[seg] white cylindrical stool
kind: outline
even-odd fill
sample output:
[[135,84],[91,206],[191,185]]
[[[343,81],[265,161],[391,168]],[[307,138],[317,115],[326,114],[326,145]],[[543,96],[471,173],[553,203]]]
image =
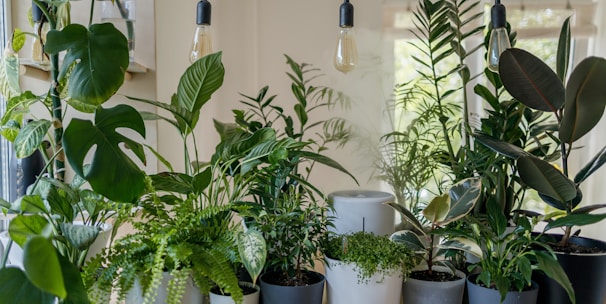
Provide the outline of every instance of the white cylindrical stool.
[[341,234],[354,233],[360,231],[371,232],[377,235],[390,235],[394,232],[395,218],[395,212],[392,207],[385,205],[386,202],[395,202],[395,197],[391,194],[386,192],[365,190],[348,190],[344,191],[339,191],[329,194],[329,204],[335,209],[328,214],[334,217],[334,227],[330,227],[329,230]]

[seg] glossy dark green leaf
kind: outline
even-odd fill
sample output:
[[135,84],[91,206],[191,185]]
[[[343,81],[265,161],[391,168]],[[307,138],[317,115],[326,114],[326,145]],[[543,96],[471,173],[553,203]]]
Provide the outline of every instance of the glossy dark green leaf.
[[566,100],[563,117],[559,129],[559,137],[562,142],[570,144],[580,138],[594,128],[600,120],[604,112],[606,105],[606,85],[604,85],[604,79],[606,79],[606,58],[588,57],[579,63],[572,72],[567,85],[565,94]]
[[[98,108],[95,117],[95,124],[88,120],[73,119],[64,131],[63,145],[67,159],[76,173],[87,180],[95,191],[114,201],[123,202],[133,202],[142,194],[145,186],[145,175],[134,161],[119,147],[122,143],[126,145],[145,163],[144,156],[136,153],[143,150],[142,146],[133,140],[121,134],[122,130],[129,130],[145,136],[145,127],[142,118],[134,108],[126,105],[119,105],[109,109]],[[89,172],[84,172],[84,159],[93,147],[95,148]]]
[[484,134],[475,132],[473,136],[480,143],[494,151],[498,153],[513,159],[517,159],[521,157],[530,155],[529,153],[519,147],[514,145],[497,139],[491,136]]
[[538,158],[530,156],[525,156],[518,159],[517,164],[519,175],[523,182],[528,186],[543,194],[556,199],[562,202],[566,202],[574,199],[577,195],[577,190],[575,184],[565,176],[557,169],[550,164]]
[[569,66],[571,43],[570,18],[569,16],[564,22],[562,26],[559,38],[557,53],[556,67],[557,73],[563,83],[567,74],[567,71]]
[[67,91],[69,97],[83,103],[94,105],[100,105],[114,95],[123,83],[125,74],[129,63],[128,43],[123,34],[110,23],[92,24],[89,29],[79,24],[69,24],[60,31],[52,30],[47,34],[47,41],[45,45],[45,51],[52,55],[66,50],[61,69],[60,79],[69,75]]
[[210,184],[213,177],[211,168],[209,168],[211,167],[207,168],[203,171],[195,175],[192,180],[193,192],[197,194],[201,194]]
[[554,220],[548,223],[544,229],[546,231],[556,228],[561,227],[582,226],[596,223],[606,219],[606,214],[590,214],[584,213],[586,214],[569,214]]
[[[189,67],[187,69],[181,77],[178,87],[177,94],[177,98],[178,106],[193,113],[199,112],[203,105],[210,100],[212,94],[221,87],[224,77],[224,68],[221,59],[222,53],[218,52],[204,57],[198,60]],[[193,129],[195,125],[189,125]]]
[[499,70],[499,74],[506,89],[513,97],[529,107],[535,109],[548,112],[554,112],[564,106],[565,100],[565,90],[562,82],[551,68],[537,57],[522,49],[511,48],[503,52],[500,58]]
[[592,160],[587,163],[577,174],[574,179],[574,182],[578,184],[582,183],[588,177],[600,168],[606,161],[606,145],[592,158]]
[[570,281],[557,259],[548,253],[543,251],[535,251],[535,255],[538,261],[539,267],[546,275],[560,284],[568,294],[569,298],[572,303],[576,303],[574,290]]
[[586,206],[576,209],[572,211],[572,214],[583,214],[590,213],[590,212],[604,208],[606,208],[606,204],[601,204],[597,205],[592,205]]
[[9,234],[11,238],[15,243],[23,248],[29,238],[42,235],[44,231],[49,223],[42,215],[36,214],[30,215],[19,215],[13,219],[11,221],[9,225]]
[[84,285],[83,281],[82,274],[79,268],[62,255],[58,255],[62,273],[66,283],[65,287],[67,292],[67,296],[61,304],[89,304],[90,302],[87,291]]
[[44,291],[63,299],[67,296],[67,292],[65,288],[65,283],[57,253],[51,241],[43,237],[33,237],[26,242],[23,249],[24,253],[23,262],[26,275],[33,285]]
[[56,298],[52,295],[41,290],[32,284],[28,279],[23,271],[17,268],[10,267],[0,269],[0,299],[2,299],[3,303],[20,304],[54,304]]
[[39,119],[30,122],[24,125],[19,133],[15,139],[13,144],[16,154],[17,158],[24,158],[29,156],[33,154],[37,149],[41,147],[43,141],[51,125],[50,121],[43,119]]

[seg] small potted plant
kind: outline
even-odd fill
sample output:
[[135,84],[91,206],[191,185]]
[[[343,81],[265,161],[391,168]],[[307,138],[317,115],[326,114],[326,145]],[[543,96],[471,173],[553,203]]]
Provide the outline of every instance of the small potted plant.
[[476,256],[480,261],[468,267],[472,274],[467,278],[468,283],[467,287],[470,304],[495,303],[508,303],[535,304],[537,300],[539,285],[531,280],[533,271],[541,271],[558,282],[566,290],[571,301],[575,302],[574,291],[562,268],[558,263],[555,255],[549,246],[539,240],[539,236],[532,234],[532,226],[530,220],[524,216],[514,217],[514,227],[508,227],[507,219],[498,205],[494,203],[489,203],[486,215],[465,217],[465,228],[460,229],[457,237],[449,241],[450,245],[461,248]]
[[[449,238],[449,232],[446,226],[463,217],[472,211],[481,194],[481,183],[479,178],[468,178],[454,185],[449,192],[433,199],[423,210],[424,220],[420,221],[407,209],[396,203],[390,203],[411,226],[411,230],[396,231],[391,237],[392,241],[408,246],[421,262],[411,273],[409,278],[403,284],[403,295],[405,303],[433,303],[439,300],[445,303],[462,303],[465,285],[465,273],[456,269],[455,265],[446,256],[447,248],[443,243]],[[422,222],[428,224],[423,226]]]
[[[535,56],[521,49],[511,49],[504,52],[499,69],[503,85],[512,96],[530,108],[553,114],[557,122],[553,129],[558,133],[551,136],[558,144],[561,163],[558,169],[552,164],[553,158],[547,157],[543,158],[489,136],[477,135],[479,141],[502,154],[516,160],[518,178],[527,186],[537,191],[544,202],[559,211],[542,217],[548,222],[543,231],[548,232],[561,228],[563,233],[546,239],[557,253],[560,262],[571,280],[580,303],[602,303],[606,298],[606,293],[601,284],[606,278],[606,243],[600,241],[577,236],[578,232],[573,231],[575,227],[596,223],[606,218],[606,213],[594,214],[606,205],[600,204],[580,207],[582,200],[581,184],[601,167],[606,161],[606,148],[602,148],[572,179],[568,160],[574,151],[579,149],[578,140],[591,131],[599,122],[606,107],[606,90],[602,80],[606,77],[606,59],[595,57],[586,58],[577,65],[566,79],[569,64],[570,32],[569,19],[562,28],[558,50],[557,73]],[[556,282],[541,277],[540,300],[550,303],[567,303],[564,290],[558,286]]]
[[387,236],[380,236],[365,232],[357,232],[352,234],[329,236],[324,247],[324,251],[326,267],[327,291],[328,304],[371,303],[399,304],[402,291],[402,282],[408,275],[416,263],[415,256],[406,245],[390,241]]

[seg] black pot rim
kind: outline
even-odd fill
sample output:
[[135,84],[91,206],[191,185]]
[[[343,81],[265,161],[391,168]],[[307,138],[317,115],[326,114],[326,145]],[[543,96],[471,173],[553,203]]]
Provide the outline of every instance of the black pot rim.
[[309,274],[314,274],[318,279],[318,280],[314,282],[304,286],[287,286],[276,284],[270,283],[264,280],[264,277],[279,273],[278,271],[271,271],[263,273],[259,278],[259,281],[263,283],[268,285],[279,286],[297,288],[303,288],[318,284],[323,284],[325,280],[325,276],[322,274],[318,272],[310,270],[303,270],[303,272],[305,272]]
[[[570,242],[577,244],[584,242],[588,242],[593,244],[594,246],[604,250],[604,252],[598,253],[573,253],[563,252],[555,250],[553,251],[558,255],[582,256],[602,256],[606,255],[606,242],[596,239],[587,237],[579,236],[573,236],[570,238]],[[556,240],[560,240],[563,236],[562,234],[554,234],[548,233],[550,234],[543,234],[546,236],[552,237],[556,239]]]

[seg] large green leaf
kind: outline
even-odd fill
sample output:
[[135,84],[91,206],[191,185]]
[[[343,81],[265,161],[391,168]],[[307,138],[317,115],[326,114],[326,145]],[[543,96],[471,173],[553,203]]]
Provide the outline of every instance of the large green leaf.
[[67,296],[67,292],[65,288],[64,280],[59,260],[57,253],[50,240],[43,237],[33,237],[24,245],[24,267],[26,275],[31,282],[37,287],[42,290],[63,299]]
[[89,248],[91,244],[95,241],[99,233],[99,228],[94,226],[86,225],[77,225],[70,223],[60,223],[60,228],[62,233],[70,244],[75,248],[79,250],[85,250]]
[[15,139],[14,144],[15,151],[18,158],[24,158],[29,156],[35,152],[41,145],[43,140],[51,125],[50,121],[42,119],[38,120],[34,120],[26,124],[21,130]]
[[582,183],[584,180],[592,174],[603,165],[606,161],[606,145],[596,154],[592,160],[587,163],[577,174],[574,179],[574,182],[578,184]]
[[528,186],[538,191],[538,192],[563,202],[569,201],[573,199],[577,196],[577,190],[575,184],[558,170],[550,164],[538,158],[530,156],[525,156],[518,159],[517,164],[519,175],[523,182]]
[[[95,191],[114,201],[125,202],[133,202],[143,193],[145,185],[145,174],[121,148],[119,144],[123,143],[145,164],[145,157],[140,153],[144,150],[140,144],[118,132],[125,130],[133,131],[145,137],[145,127],[142,118],[134,108],[126,105],[119,105],[113,108],[107,109],[99,108],[96,112],[94,125],[90,120],[73,119],[64,131],[63,145],[67,159],[76,173],[86,179]],[[94,146],[95,150],[89,171],[84,173],[84,161],[86,156]]]
[[485,134],[479,133],[475,133],[474,138],[480,143],[494,151],[510,158],[515,159],[524,156],[531,155],[521,148],[512,144],[499,140],[491,136]]
[[576,303],[575,295],[574,290],[570,281],[568,277],[555,257],[546,252],[540,251],[535,251],[535,256],[537,259],[539,265],[539,269],[543,271],[546,275],[560,284],[568,294],[569,298],[572,303]]
[[529,107],[535,109],[548,112],[554,112],[564,106],[565,98],[565,90],[562,82],[551,68],[537,57],[521,49],[512,48],[503,52],[500,58],[499,73],[504,86],[511,95],[518,100]]
[[300,153],[302,157],[306,157],[305,158],[316,162],[337,170],[343,173],[344,173],[353,179],[356,183],[357,184],[359,184],[356,178],[347,170],[341,165],[333,159],[315,152],[305,151],[301,151]]
[[450,203],[450,196],[447,194],[442,194],[444,195],[434,197],[431,201],[425,208],[423,211],[423,215],[432,223],[439,223],[443,221],[446,217],[449,211]]
[[557,56],[556,67],[557,73],[560,79],[561,79],[563,83],[566,76],[569,64],[570,57],[571,43],[570,17],[568,17],[563,24],[560,33],[557,51]]
[[89,304],[90,302],[87,291],[84,285],[81,272],[79,268],[68,260],[67,258],[61,255],[58,255],[62,273],[65,283],[65,287],[67,292],[67,296],[61,304]]
[[569,214],[559,218],[555,220],[551,221],[545,226],[544,231],[550,230],[554,228],[562,227],[581,226],[593,224],[601,221],[606,219],[606,214]]
[[[221,59],[222,52],[212,54],[208,55],[198,60],[189,67],[182,76],[179,82],[177,93],[177,98],[178,106],[187,110],[193,113],[198,113],[203,105],[210,99],[212,94],[222,86],[225,72]],[[195,124],[191,124],[191,129],[195,128]]]
[[479,178],[467,178],[452,186],[449,191],[450,205],[448,212],[444,219],[437,223],[441,226],[444,226],[467,215],[474,207],[480,198],[481,194],[481,182]]
[[564,109],[564,113],[559,130],[559,137],[561,141],[569,144],[580,138],[594,128],[600,120],[604,112],[606,105],[606,85],[603,84],[606,77],[606,59],[594,57],[589,57],[580,62],[573,71],[568,82],[566,90],[566,101]]
[[63,60],[60,77],[65,77],[69,75],[67,95],[71,98],[87,104],[100,105],[114,95],[123,83],[126,70],[129,63],[129,57],[127,40],[122,33],[110,23],[92,24],[89,29],[79,24],[69,24],[60,31],[52,30],[47,34],[47,41],[45,45],[45,51],[50,54],[56,54],[62,51],[67,51]]
[[19,59],[17,54],[13,51],[9,39],[9,43],[4,50],[2,57],[0,60],[0,93],[4,98],[9,99],[20,94],[21,90],[19,83]]
[[3,303],[20,304],[30,304],[34,303],[39,304],[51,304],[55,303],[55,298],[54,296],[39,289],[30,282],[23,271],[17,268],[10,267],[0,269],[0,297]]
[[17,244],[23,248],[25,245],[28,239],[36,236],[40,236],[45,230],[49,222],[41,215],[37,214],[33,214],[31,215],[19,215],[12,220],[9,225],[9,234],[12,240]]
[[257,278],[264,268],[267,254],[267,246],[264,238],[261,232],[253,229],[248,229],[247,231],[238,235],[238,250],[242,263],[248,272],[252,279],[253,284],[255,283]]

